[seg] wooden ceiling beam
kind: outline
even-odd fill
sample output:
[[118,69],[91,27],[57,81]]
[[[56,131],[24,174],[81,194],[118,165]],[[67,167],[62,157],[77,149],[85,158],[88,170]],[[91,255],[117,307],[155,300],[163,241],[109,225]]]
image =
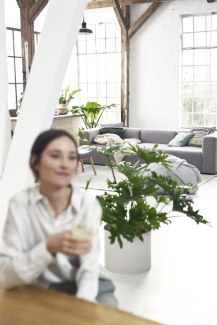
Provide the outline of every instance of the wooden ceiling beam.
[[127,27],[126,25],[125,18],[124,16],[118,0],[112,0],[113,8],[115,12],[117,19],[122,30],[124,30],[126,32]]
[[32,6],[29,11],[29,18],[31,21],[35,21],[35,20],[47,4],[48,2],[48,0],[37,0]]
[[131,38],[139,29],[152,15],[156,10],[160,7],[161,3],[153,3],[133,24],[129,29],[128,32],[128,37]]
[[[174,0],[119,0],[119,2],[120,6],[133,5],[137,4],[152,3],[160,3],[172,1]],[[87,5],[87,9],[96,9],[100,8],[111,7],[113,6],[112,1],[114,0],[96,0],[91,2]]]

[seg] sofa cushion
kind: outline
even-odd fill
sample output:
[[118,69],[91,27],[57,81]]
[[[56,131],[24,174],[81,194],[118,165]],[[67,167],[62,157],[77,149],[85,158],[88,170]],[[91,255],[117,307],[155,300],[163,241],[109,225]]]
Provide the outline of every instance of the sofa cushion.
[[151,130],[141,130],[141,142],[144,143],[164,144],[168,144],[175,136],[177,133],[176,131],[170,130],[153,130],[149,129]]
[[122,138],[123,140],[124,136],[124,132],[123,128],[114,128],[110,127],[112,128],[106,127],[108,128],[101,128],[99,131],[100,134],[105,134],[109,133],[111,134],[115,134]]
[[180,132],[167,144],[170,146],[177,147],[181,147],[187,145],[189,141],[193,136],[193,133],[185,132]]

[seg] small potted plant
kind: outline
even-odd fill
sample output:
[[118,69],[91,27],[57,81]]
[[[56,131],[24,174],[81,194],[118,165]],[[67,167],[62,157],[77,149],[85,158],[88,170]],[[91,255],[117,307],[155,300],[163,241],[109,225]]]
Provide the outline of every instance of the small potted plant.
[[83,121],[86,128],[88,129],[97,127],[100,119],[105,109],[109,109],[116,106],[116,104],[104,105],[102,105],[96,102],[90,102],[88,101],[85,105],[77,106],[72,106],[71,113],[74,114],[79,114],[81,117]]
[[68,113],[68,109],[70,101],[74,98],[74,96],[76,93],[81,91],[81,89],[74,89],[72,90],[70,86],[65,87],[67,88],[62,89],[60,96],[58,99],[57,115],[58,114],[64,114]]
[[[193,202],[188,193],[192,186],[183,185],[170,177],[159,175],[151,169],[153,163],[160,164],[169,169],[169,165],[166,154],[156,152],[156,144],[150,152],[136,145],[130,145],[125,149],[120,149],[120,145],[111,145],[105,149],[94,148],[107,156],[109,162],[108,167],[112,170],[113,180],[107,179],[108,189],[104,194],[97,196],[103,210],[102,220],[105,224],[105,266],[111,271],[122,273],[139,273],[149,270],[151,266],[151,231],[159,229],[164,224],[169,225],[174,217],[182,215],[188,217],[197,223],[207,224],[209,223],[198,211],[193,208]],[[126,162],[118,163],[110,162],[110,156],[120,150],[126,155],[136,155],[141,160],[136,166]],[[115,174],[115,169],[123,175],[123,179],[117,181]]]

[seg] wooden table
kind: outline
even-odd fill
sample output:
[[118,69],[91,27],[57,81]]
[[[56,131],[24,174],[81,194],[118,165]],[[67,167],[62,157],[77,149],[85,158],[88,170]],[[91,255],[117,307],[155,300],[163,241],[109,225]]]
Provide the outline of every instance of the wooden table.
[[117,309],[98,304],[96,304],[85,301],[60,293],[48,289],[44,289],[33,286],[28,286],[6,291],[0,287],[0,325],[13,325],[17,324],[22,325],[69,325],[85,325],[89,324],[106,325],[157,325],[157,323],[137,317],[132,314],[121,311]]

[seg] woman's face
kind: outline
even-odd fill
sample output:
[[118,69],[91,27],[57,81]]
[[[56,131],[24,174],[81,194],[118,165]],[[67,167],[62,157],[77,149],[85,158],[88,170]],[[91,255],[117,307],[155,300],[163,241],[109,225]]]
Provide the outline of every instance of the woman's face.
[[50,142],[47,146],[42,153],[40,160],[36,165],[35,168],[38,172],[39,176],[39,181],[41,184],[48,185],[56,187],[63,187],[68,185],[75,174],[77,170],[78,160],[75,144],[66,136],[61,137],[56,139]]

